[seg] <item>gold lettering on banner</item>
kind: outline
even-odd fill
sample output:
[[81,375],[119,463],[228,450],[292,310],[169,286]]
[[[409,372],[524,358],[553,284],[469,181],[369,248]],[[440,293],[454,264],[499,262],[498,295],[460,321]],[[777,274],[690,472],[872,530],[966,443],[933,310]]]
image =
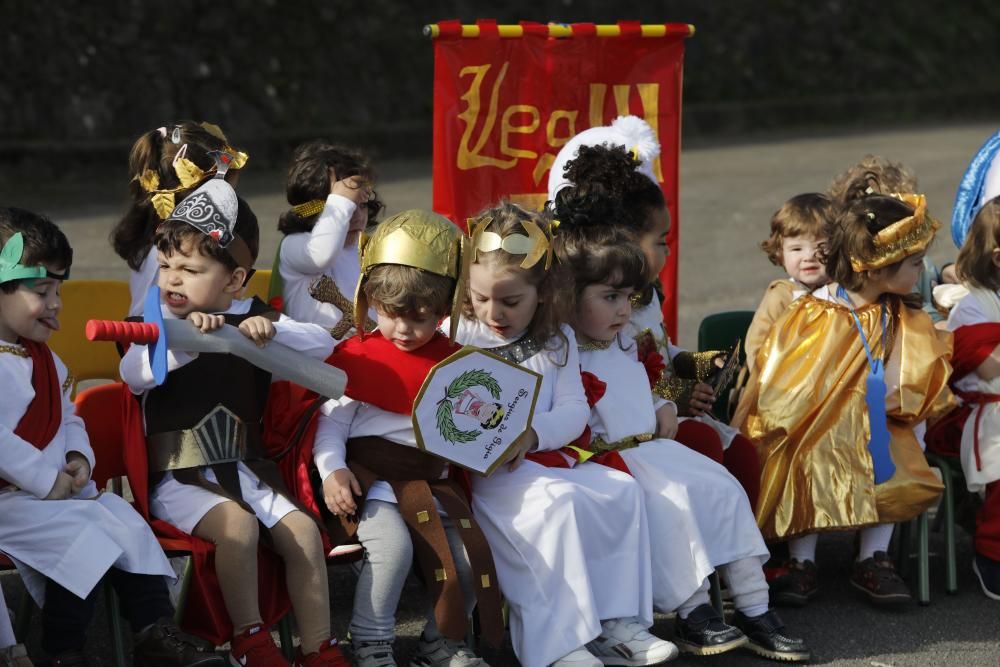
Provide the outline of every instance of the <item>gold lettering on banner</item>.
[[[495,79],[490,83],[489,76],[494,64],[472,65],[460,69],[459,79],[470,78],[469,84],[459,98],[465,105],[457,117],[464,124],[456,158],[456,166],[460,171],[492,166],[505,171],[514,168],[520,160],[536,160],[531,176],[536,186],[541,183],[554,162],[556,152],[578,133],[578,119],[582,109],[551,109],[546,117],[537,106],[526,104],[508,104],[501,110],[499,103],[500,94],[510,63],[505,61],[496,72]],[[659,83],[638,83],[632,84],[615,84],[610,86],[616,115],[628,115],[631,111],[629,102],[634,85],[642,108],[641,115],[659,136],[658,120]],[[606,124],[605,111],[609,84],[591,83],[588,87],[589,96],[586,110],[589,128]],[[536,151],[511,145],[511,135],[535,135],[542,127],[544,121],[545,144],[550,150],[540,154]],[[491,138],[496,136],[499,116],[498,155],[485,154],[484,150]],[[654,175],[662,182],[662,168],[658,158],[653,165]],[[523,194],[512,197],[536,200],[539,195]],[[484,105],[483,96],[489,95]]]

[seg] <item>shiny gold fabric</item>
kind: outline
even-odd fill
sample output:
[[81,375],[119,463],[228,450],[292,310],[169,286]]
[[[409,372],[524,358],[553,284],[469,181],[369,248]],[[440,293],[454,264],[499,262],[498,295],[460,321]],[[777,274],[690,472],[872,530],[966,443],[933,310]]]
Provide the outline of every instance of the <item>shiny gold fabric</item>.
[[[759,383],[747,388],[747,417],[737,426],[756,443],[762,466],[761,489],[756,513],[764,538],[775,540],[818,531],[848,529],[909,519],[918,515],[934,502],[944,488],[928,467],[912,429],[916,424],[950,410],[954,400],[947,386],[951,348],[950,335],[935,331],[926,313],[905,307],[895,298],[890,303],[888,346],[893,350],[885,375],[889,390],[886,401],[891,453],[897,473],[884,484],[874,485],[871,455],[868,451],[869,429],[865,390],[869,366],[850,309],[807,295],[795,302],[773,328],[758,352]],[[881,340],[881,309],[876,303],[857,310],[874,355],[886,357]]]

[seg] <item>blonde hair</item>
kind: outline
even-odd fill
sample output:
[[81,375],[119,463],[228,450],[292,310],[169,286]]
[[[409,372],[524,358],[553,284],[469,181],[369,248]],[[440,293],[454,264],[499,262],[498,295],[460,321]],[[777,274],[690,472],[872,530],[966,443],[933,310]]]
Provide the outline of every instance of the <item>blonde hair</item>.
[[783,265],[782,243],[784,239],[808,235],[822,237],[827,235],[827,229],[835,215],[835,207],[833,201],[827,195],[820,193],[805,193],[797,195],[786,201],[778,211],[772,216],[770,224],[771,236],[760,244],[761,249],[765,252],[772,264],[779,266]]
[[1000,289],[1000,271],[993,261],[994,250],[1000,249],[1000,196],[988,201],[980,210],[973,221],[966,239],[958,255],[956,262],[956,271],[961,279],[975,287],[992,290]]
[[[568,340],[560,328],[562,323],[567,322],[573,311],[573,294],[572,283],[563,267],[555,260],[546,270],[544,258],[526,270],[519,266],[524,259],[524,255],[512,255],[500,249],[492,251],[476,253],[473,263],[506,269],[511,272],[523,274],[527,282],[538,290],[538,305],[530,324],[527,333],[537,341],[548,341],[555,338],[560,344],[556,346],[568,345]],[[483,221],[490,220],[485,230],[496,233],[502,238],[515,234],[524,234],[523,220],[534,222],[550,239],[552,227],[551,217],[545,213],[533,213],[507,201],[503,201],[496,207],[484,210],[469,221],[470,231]],[[470,319],[476,319],[470,294],[467,288],[463,303],[463,315]]]
[[841,203],[847,203],[871,194],[913,194],[918,192],[918,182],[914,173],[902,163],[895,163],[877,155],[866,155],[862,160],[835,178],[828,191],[831,198]]

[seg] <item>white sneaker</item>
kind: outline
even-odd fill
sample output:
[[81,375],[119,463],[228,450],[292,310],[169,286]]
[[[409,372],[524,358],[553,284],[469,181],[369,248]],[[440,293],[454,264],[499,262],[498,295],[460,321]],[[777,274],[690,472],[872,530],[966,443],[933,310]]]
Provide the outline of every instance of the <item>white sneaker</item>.
[[672,660],[678,656],[680,650],[672,643],[654,636],[636,618],[611,619],[602,623],[602,633],[595,639],[587,644],[587,649],[607,666],[635,667],[653,665]]
[[603,662],[583,646],[569,653],[553,663],[550,667],[603,667]]
[[464,642],[454,642],[442,637],[432,641],[428,641],[421,635],[416,652],[411,658],[409,667],[490,667],[487,663],[468,648]]
[[392,642],[385,641],[380,642],[356,643],[352,645],[354,658],[352,664],[358,667],[396,667],[396,663],[393,652],[393,647]]

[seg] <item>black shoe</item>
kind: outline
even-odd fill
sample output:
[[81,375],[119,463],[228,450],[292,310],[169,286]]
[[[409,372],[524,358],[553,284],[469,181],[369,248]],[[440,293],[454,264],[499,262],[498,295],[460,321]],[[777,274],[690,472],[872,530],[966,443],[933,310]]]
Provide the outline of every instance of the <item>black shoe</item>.
[[138,667],[223,667],[225,660],[194,638],[185,634],[169,619],[162,619],[143,631],[136,637],[133,655],[134,664]]
[[977,553],[973,562],[973,570],[977,577],[984,593],[989,599],[1000,601],[1000,561],[996,561]]
[[750,651],[768,659],[791,662],[806,661],[811,658],[811,654],[803,639],[790,637],[784,634],[785,627],[783,622],[775,611],[771,610],[759,616],[749,617],[738,611],[734,618],[734,625],[746,635],[749,641],[747,647]]
[[702,604],[694,609],[685,620],[678,614],[675,621],[675,642],[681,651],[698,655],[716,655],[732,650],[747,644],[748,638],[737,628],[725,623],[721,615],[709,604]]
[[91,663],[87,659],[83,652],[79,651],[67,651],[54,656],[48,663],[41,663],[48,667],[89,667]]
[[812,560],[800,561],[793,559],[788,559],[780,569],[781,573],[770,581],[770,598],[773,604],[781,606],[802,607],[813,597],[818,593],[818,569]]
[[864,560],[855,562],[850,580],[851,585],[866,595],[871,603],[880,606],[900,606],[912,602],[912,597],[905,583],[895,570],[893,563],[884,551],[876,551],[872,557]]

